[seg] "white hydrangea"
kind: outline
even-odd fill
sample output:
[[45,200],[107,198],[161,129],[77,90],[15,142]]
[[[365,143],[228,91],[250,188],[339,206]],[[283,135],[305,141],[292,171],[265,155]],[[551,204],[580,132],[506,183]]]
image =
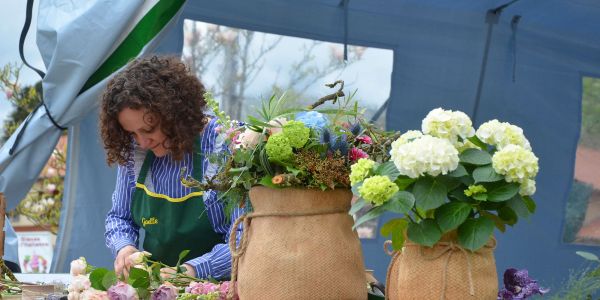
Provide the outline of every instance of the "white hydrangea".
[[401,174],[414,178],[427,174],[434,176],[441,174],[446,174],[456,169],[459,162],[458,151],[448,140],[427,135],[423,136],[410,142],[392,147],[390,154],[392,160]]
[[523,196],[529,196],[533,195],[536,191],[536,181],[533,179],[525,179],[521,184],[519,194]]
[[494,146],[498,149],[501,149],[509,145],[518,145],[528,150],[532,150],[529,142],[523,133],[522,128],[507,122],[501,122],[495,119],[481,125],[476,132],[476,136],[482,141],[486,143]]
[[441,108],[436,108],[430,112],[422,121],[422,130],[424,134],[428,134],[435,137],[447,139],[457,148],[463,146],[463,141],[471,137],[475,134],[471,119],[464,113],[460,111],[445,110]]
[[523,183],[525,180],[536,177],[539,167],[538,166],[538,159],[533,152],[519,145],[510,144],[493,154],[492,159],[492,165],[497,174],[505,175],[506,180],[509,182],[516,182]]

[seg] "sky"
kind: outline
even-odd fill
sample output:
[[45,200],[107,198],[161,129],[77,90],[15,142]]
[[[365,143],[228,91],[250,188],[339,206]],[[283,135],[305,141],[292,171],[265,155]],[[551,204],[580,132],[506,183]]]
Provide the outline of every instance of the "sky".
[[[20,35],[25,19],[26,1],[3,1],[0,11],[0,68],[9,63],[21,63],[19,52],[19,41]],[[44,70],[44,66],[35,42],[35,38],[36,18],[34,17],[24,46],[24,54],[29,63],[39,69]],[[35,72],[24,66],[21,72],[21,76],[20,81],[22,85],[27,85],[32,84],[41,79]],[[3,124],[3,121],[12,109],[12,105],[8,102],[4,93],[0,93],[0,128]],[[37,5],[34,5],[34,16],[37,15]]]

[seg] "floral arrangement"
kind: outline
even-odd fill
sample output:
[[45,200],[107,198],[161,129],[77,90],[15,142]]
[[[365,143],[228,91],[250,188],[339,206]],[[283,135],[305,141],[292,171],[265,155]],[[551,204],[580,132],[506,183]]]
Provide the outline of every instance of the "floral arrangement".
[[519,218],[523,218],[534,212],[536,205],[531,197],[535,191],[535,178],[538,172],[538,160],[521,128],[511,124],[494,120],[485,123],[475,130],[469,117],[462,112],[438,108],[431,111],[422,122],[421,131],[413,130],[404,133],[391,143],[389,160],[362,158],[352,165],[350,177],[353,193],[360,198],[353,205],[351,212],[355,212],[368,204],[374,205],[365,215],[356,221],[355,227],[388,211],[402,215],[402,217],[390,220],[381,229],[382,235],[391,235],[393,248],[399,250],[403,246],[406,237],[417,244],[431,246],[438,242],[445,233],[456,230],[459,244],[466,249],[474,251],[484,246],[490,238],[495,227],[504,233],[506,225],[513,226]]
[[505,271],[503,276],[504,288],[498,292],[498,300],[506,300],[527,299],[534,295],[545,295],[549,290],[540,287],[537,281],[529,277],[528,271],[526,269],[520,270],[514,268],[510,268]]
[[[177,271],[166,278],[160,273],[162,268],[168,267],[161,263],[150,260],[150,253],[144,252],[137,252],[132,259],[137,264],[131,268],[128,278],[118,278],[115,272],[102,268],[96,268],[88,264],[86,259],[82,257],[71,262],[71,270],[72,280],[68,287],[68,300],[118,299],[122,300],[141,299],[164,300],[225,300],[230,287],[230,282],[205,281],[185,275],[179,267],[179,263],[173,268]],[[180,256],[180,261],[189,252],[184,250]],[[234,299],[238,299],[234,294]]]
[[[341,83],[341,88],[336,92],[320,99],[309,107],[294,107],[285,96],[273,97],[263,102],[257,116],[249,116],[246,122],[233,121],[223,112],[219,110],[218,103],[209,93],[204,96],[218,120],[219,140],[228,146],[229,154],[211,158],[220,164],[220,171],[212,178],[206,178],[206,182],[202,183],[192,178],[181,178],[184,185],[197,187],[203,190],[211,189],[223,192],[220,197],[239,204],[253,185],[261,185],[273,188],[296,187],[323,189],[350,188],[350,166],[359,159],[369,157],[388,156],[385,144],[390,145],[393,139],[385,133],[362,121],[359,117],[361,113],[352,95],[346,97],[342,91],[343,82],[337,82],[329,87]],[[315,109],[327,101],[332,101],[337,107],[326,109]]]

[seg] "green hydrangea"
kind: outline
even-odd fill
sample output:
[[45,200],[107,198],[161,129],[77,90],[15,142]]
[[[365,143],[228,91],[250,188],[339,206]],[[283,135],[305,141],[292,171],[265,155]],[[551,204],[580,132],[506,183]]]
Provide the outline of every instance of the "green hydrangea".
[[506,180],[509,182],[516,182],[523,183],[525,180],[533,178],[537,175],[538,169],[538,159],[533,152],[521,146],[511,144],[494,153],[492,160],[492,165],[497,174],[505,175]]
[[467,188],[469,189],[464,190],[464,194],[469,197],[476,194],[483,193],[487,192],[487,189],[482,185],[471,185]]
[[299,121],[289,121],[282,127],[284,136],[289,140],[289,144],[294,148],[300,148],[304,146],[307,142],[309,138],[310,132],[310,128],[306,127],[304,123]]
[[371,170],[375,164],[375,162],[369,159],[361,158],[356,163],[351,166],[351,170],[350,177],[351,185],[355,185],[357,183],[362,181],[369,175]]
[[391,181],[388,176],[381,176],[377,175],[368,178],[364,180],[363,185],[359,189],[359,193],[362,198],[376,206],[381,205],[389,200],[395,193],[399,191],[398,186]]
[[293,157],[292,145],[291,147],[290,142],[283,133],[278,133],[269,137],[265,146],[266,152],[268,157],[273,160],[286,161]]

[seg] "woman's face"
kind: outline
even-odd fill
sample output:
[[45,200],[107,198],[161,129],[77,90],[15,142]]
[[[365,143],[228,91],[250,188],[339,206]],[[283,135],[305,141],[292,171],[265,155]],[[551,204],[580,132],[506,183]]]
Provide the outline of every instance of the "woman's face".
[[150,150],[158,157],[164,156],[169,152],[165,149],[164,144],[167,139],[165,135],[161,130],[159,120],[154,116],[145,112],[143,109],[137,109],[125,108],[118,114],[118,120],[123,129],[131,134],[139,146],[146,150]]

